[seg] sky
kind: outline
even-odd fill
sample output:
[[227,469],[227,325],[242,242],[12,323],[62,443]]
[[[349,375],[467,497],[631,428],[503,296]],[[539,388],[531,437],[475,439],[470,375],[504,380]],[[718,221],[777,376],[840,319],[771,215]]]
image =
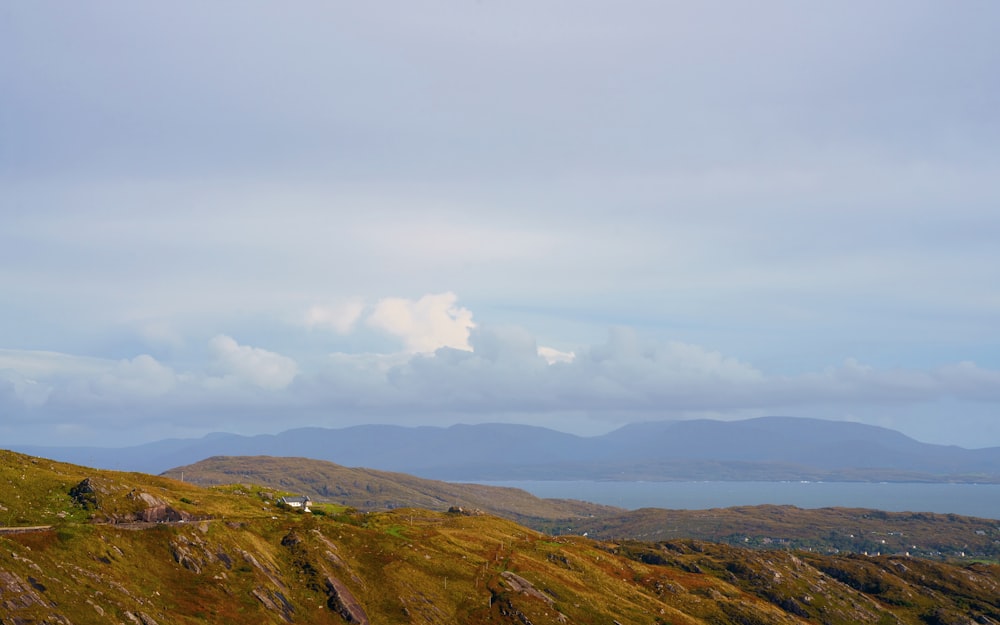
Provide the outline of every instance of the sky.
[[115,446],[216,432],[273,433],[301,426],[343,427],[360,424],[527,423],[590,436],[636,421],[785,415],[864,422],[895,429],[923,441],[972,447],[1000,446],[1000,20],[1000,4],[985,1],[743,2],[461,0],[449,2],[37,2],[0,2],[0,443]]

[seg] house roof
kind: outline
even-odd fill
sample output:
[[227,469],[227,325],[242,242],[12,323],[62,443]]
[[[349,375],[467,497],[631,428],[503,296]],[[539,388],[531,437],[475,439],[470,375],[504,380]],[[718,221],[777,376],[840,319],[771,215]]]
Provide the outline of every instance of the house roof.
[[279,502],[289,504],[296,503],[304,505],[311,503],[311,499],[307,496],[292,496],[288,497],[283,497],[279,499]]

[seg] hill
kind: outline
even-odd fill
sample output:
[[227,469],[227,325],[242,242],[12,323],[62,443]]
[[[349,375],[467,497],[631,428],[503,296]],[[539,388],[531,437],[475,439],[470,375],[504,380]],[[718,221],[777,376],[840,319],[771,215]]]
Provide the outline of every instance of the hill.
[[425,479],[406,474],[340,466],[331,462],[301,458],[256,456],[252,457],[215,457],[164,472],[165,476],[205,486],[239,483],[258,485],[308,495],[315,500],[336,503],[363,511],[386,510],[405,507],[414,507],[444,511],[452,507],[475,509],[530,525],[552,521],[572,522],[595,516],[606,516],[625,511],[619,508],[573,500],[538,498],[520,489],[470,484],[461,484]]
[[914,558],[837,556],[756,551],[695,541],[648,543],[594,541],[579,537],[552,537],[496,517],[408,509],[366,514],[327,506],[320,515],[289,511],[273,504],[280,491],[246,486],[203,488],[162,477],[96,470],[0,451],[0,517],[6,526],[0,536],[0,622],[20,625],[133,623],[137,625],[279,623],[326,624],[339,623],[536,624],[777,624],[994,623],[1000,621],[1000,568],[983,564],[958,565]]
[[782,417],[768,417],[741,421],[690,420],[631,424],[602,436],[582,437],[533,426],[496,424],[458,425],[445,428],[371,425],[339,429],[311,428],[291,430],[279,434],[247,437],[230,434],[214,434],[200,439],[160,441],[125,449],[18,447],[20,451],[90,466],[155,473],[214,456],[298,456],[452,481],[538,479],[699,480],[929,481],[1000,482],[1000,448],[969,449],[918,442],[892,430],[856,423]]
[[858,623],[946,624],[1000,622],[1000,568],[982,564],[957,565],[912,558],[867,558],[757,551],[696,541],[648,543],[594,541],[579,537],[552,537],[496,517],[408,509],[365,514],[328,506],[318,515],[292,511],[273,504],[278,490],[243,486],[203,488],[162,477],[96,470],[0,451],[0,515],[6,526],[0,535],[0,622],[20,625],[134,623],[141,625],[192,624],[292,623],[583,624],[755,624]]
[[1000,557],[1000,524],[996,520],[922,512],[895,513],[868,509],[829,508],[802,509],[791,506],[760,505],[707,510],[674,510],[650,508],[632,511],[573,500],[541,499],[519,489],[441,482],[403,474],[342,467],[332,463],[301,458],[247,457],[217,457],[168,471],[164,475],[203,485],[241,483],[276,488],[310,495],[313,499],[371,511],[413,506],[442,511],[454,506],[482,510],[551,534],[583,534],[602,539],[637,539],[650,541],[687,538],[765,549],[799,549],[827,553],[911,554],[931,558],[975,557],[995,559]]

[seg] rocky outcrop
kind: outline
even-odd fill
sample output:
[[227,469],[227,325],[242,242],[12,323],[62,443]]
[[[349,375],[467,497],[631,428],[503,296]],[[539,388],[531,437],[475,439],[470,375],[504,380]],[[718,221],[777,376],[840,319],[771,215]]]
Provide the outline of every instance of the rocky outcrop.
[[468,509],[461,506],[452,506],[446,511],[450,514],[454,514],[466,516],[482,516],[486,513],[482,510],[477,508],[472,509]]
[[127,611],[123,613],[128,620],[136,625],[160,625],[152,617],[145,613],[141,612],[134,614],[131,612]]
[[150,494],[132,490],[128,495],[128,499],[145,504],[146,507],[134,513],[134,520],[141,522],[177,522],[191,520],[193,517],[189,513],[175,509],[166,502]]
[[[307,545],[306,536],[317,538],[326,548],[335,549],[337,548],[319,532],[313,532],[305,536],[293,529],[282,538],[281,545],[291,552],[295,560],[296,566],[314,587],[322,588],[327,597],[327,607],[341,616],[346,623],[369,625],[369,619],[361,604],[345,584],[331,574],[322,563],[316,561]],[[344,563],[335,556],[335,562]],[[328,557],[333,554],[328,550]]]
[[[43,612],[56,606],[42,595],[46,592],[45,586],[30,576],[27,581],[12,572],[0,570],[0,617],[8,615],[15,617],[12,623],[29,623],[38,621],[21,620],[17,618],[18,612],[26,610],[36,614],[40,608]],[[70,621],[63,616],[56,613],[50,613],[43,622],[53,625],[72,625]],[[1,618],[0,623],[7,623]]]
[[348,623],[354,623],[360,625],[369,625],[369,619],[361,605],[347,587],[335,577],[327,576],[324,587],[328,597],[328,607],[339,614]]
[[33,586],[15,574],[0,570],[0,607],[8,612],[37,605],[47,605],[44,600]]
[[534,585],[522,577],[509,571],[505,571],[500,575],[508,584],[514,592],[518,592],[542,601],[551,607],[554,603],[553,599],[535,588]]
[[133,489],[125,496],[134,507],[132,511],[111,510],[115,507],[102,502],[102,497],[110,495],[116,490],[121,491],[127,488],[120,485],[116,488],[100,484],[95,478],[87,477],[69,490],[69,495],[77,505],[87,510],[100,510],[102,514],[97,516],[115,523],[153,523],[186,521],[194,518],[191,514],[174,508],[165,501],[150,494]]
[[[539,590],[530,582],[524,578],[510,571],[504,571],[500,576],[511,590],[515,593],[541,601],[549,608],[555,610],[555,617],[557,622],[562,623],[568,622],[568,618],[563,614],[555,609],[555,601],[548,595]],[[525,625],[530,625],[531,621],[526,614],[516,607],[509,597],[499,597],[494,593],[499,601],[501,614],[515,617]]]
[[294,612],[294,608],[289,601],[281,592],[276,590],[259,587],[253,590],[251,594],[269,610],[276,613],[280,614],[284,621],[289,623],[293,622],[292,616]]
[[97,495],[99,491],[93,479],[88,477],[70,489],[69,494],[73,501],[82,508],[90,510],[99,508],[99,504]]

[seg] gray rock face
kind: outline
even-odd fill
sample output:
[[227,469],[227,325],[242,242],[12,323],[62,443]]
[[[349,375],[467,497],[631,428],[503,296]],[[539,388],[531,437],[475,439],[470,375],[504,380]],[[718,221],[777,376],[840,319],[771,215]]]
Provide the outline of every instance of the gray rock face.
[[328,598],[328,607],[337,612],[348,623],[354,623],[360,625],[369,625],[369,620],[361,605],[347,587],[335,577],[328,576],[325,581],[326,591]]
[[97,494],[98,490],[92,479],[88,477],[83,480],[77,485],[70,489],[69,494],[76,504],[85,509],[96,509],[99,507]]

